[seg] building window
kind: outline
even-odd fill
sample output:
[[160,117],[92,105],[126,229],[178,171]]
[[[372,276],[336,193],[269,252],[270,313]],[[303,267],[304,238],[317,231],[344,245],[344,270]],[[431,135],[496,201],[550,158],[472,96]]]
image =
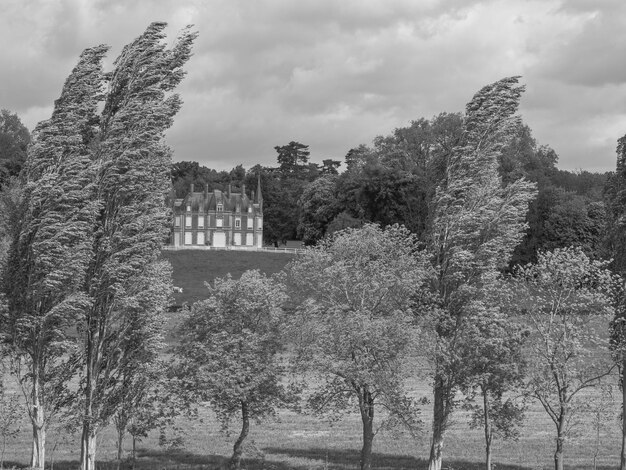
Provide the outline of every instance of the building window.
[[216,227],[223,227],[223,220],[221,217],[216,219]]
[[261,217],[257,217],[257,229],[261,229],[262,227],[262,219]]
[[199,245],[204,245],[205,243],[205,233],[203,232],[198,232],[197,235],[197,240],[196,244]]
[[192,225],[192,217],[191,215],[187,215],[186,217],[185,215],[185,226],[187,227],[191,227]]
[[237,218],[235,220],[235,227],[236,229],[240,229],[241,227],[241,219]]
[[187,209],[186,207],[187,212],[190,212],[191,210],[191,205],[187,205]]
[[204,228],[205,220],[205,216],[201,215],[199,216],[198,217],[198,228]]
[[217,204],[217,210],[218,212],[222,212],[223,210],[223,204],[219,203],[221,204]]
[[252,205],[249,205],[248,208],[248,213],[251,213],[252,211]]
[[253,218],[252,216],[248,216],[247,219],[247,228],[249,229],[253,229]]
[[186,232],[185,235],[185,245],[191,245],[192,243],[192,232]]
[[181,223],[181,216],[175,216],[175,227],[180,227]]

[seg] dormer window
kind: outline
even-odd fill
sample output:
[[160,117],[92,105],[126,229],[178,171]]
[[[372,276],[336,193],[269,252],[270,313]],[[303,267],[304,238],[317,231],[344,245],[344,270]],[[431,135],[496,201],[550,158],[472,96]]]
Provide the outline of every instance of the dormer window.
[[222,212],[223,210],[223,204],[219,203],[218,205],[217,203],[217,212]]
[[248,207],[248,213],[251,213],[252,211],[252,207],[250,204]]
[[186,207],[187,212],[190,212],[191,210],[191,205],[187,205],[187,209]]

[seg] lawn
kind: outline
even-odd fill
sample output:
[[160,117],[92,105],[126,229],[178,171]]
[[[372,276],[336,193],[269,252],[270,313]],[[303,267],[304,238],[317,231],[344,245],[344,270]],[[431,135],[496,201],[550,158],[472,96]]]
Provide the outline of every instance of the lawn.
[[[276,420],[252,425],[249,443],[244,454],[243,469],[345,469],[358,467],[361,438],[360,417],[354,412],[332,423],[314,416],[282,410]],[[203,407],[198,420],[179,419],[178,425],[183,431],[184,447],[177,449],[159,447],[158,435],[154,433],[138,444],[138,469],[198,470],[218,468],[226,464],[239,430],[234,425],[229,436],[221,432],[219,424],[210,410]],[[276,253],[197,250],[165,252],[164,256],[173,266],[174,285],[183,287],[183,293],[174,295],[177,305],[207,298],[204,283],[229,273],[235,278],[248,269],[258,269],[268,274],[280,271],[294,256],[282,253]],[[540,406],[532,402],[519,440],[510,442],[498,440],[494,443],[494,461],[498,470],[533,470],[553,468],[554,426]],[[423,407],[423,432],[416,438],[404,433],[380,432],[374,440],[374,467],[388,469],[427,469],[432,405]],[[483,469],[484,445],[482,431],[468,428],[466,413],[459,411],[453,415],[453,422],[447,435],[444,450],[444,469]],[[577,435],[565,443],[565,468],[579,470],[592,468],[596,439],[591,412],[580,414]],[[597,462],[600,469],[617,468],[618,462],[621,430],[617,419],[620,412],[618,381],[613,377],[615,402],[612,406],[614,418],[606,420],[601,431]],[[76,469],[79,452],[79,433],[72,434],[60,429],[54,429],[49,433],[47,445],[47,460],[54,463],[54,470]],[[29,457],[30,429],[25,419],[18,437],[8,441],[5,457],[9,465],[26,466]],[[98,444],[98,468],[104,470],[117,469],[114,431],[110,427],[100,434]],[[412,378],[407,385],[415,397],[431,396],[430,381],[426,374]],[[177,312],[172,312],[170,326],[176,323]],[[131,442],[127,438],[125,450],[130,451]],[[125,463],[121,468],[131,468]]]
[[239,278],[243,272],[249,269],[257,269],[268,275],[280,272],[295,255],[279,252],[256,252],[217,250],[181,250],[179,251],[164,251],[162,256],[172,264],[173,270],[173,280],[174,286],[183,287],[183,293],[174,293],[174,300],[177,305],[186,304],[190,305],[195,301],[205,299],[207,295],[207,289],[204,282],[211,282],[217,277],[223,277],[230,274],[235,278]]

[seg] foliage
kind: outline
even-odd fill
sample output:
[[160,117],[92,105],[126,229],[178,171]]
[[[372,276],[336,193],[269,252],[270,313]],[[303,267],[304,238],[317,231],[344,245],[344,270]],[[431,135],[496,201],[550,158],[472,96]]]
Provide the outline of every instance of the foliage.
[[580,248],[565,248],[539,254],[537,263],[518,268],[511,284],[516,300],[532,332],[527,361],[529,365],[526,388],[530,396],[538,400],[555,425],[557,433],[557,447],[555,455],[555,469],[560,470],[563,464],[563,443],[571,431],[578,397],[582,390],[597,386],[601,378],[609,374],[614,366],[608,355],[597,350],[606,344],[604,330],[614,313],[615,297],[620,280],[607,269],[607,262],[595,261],[586,256]]
[[290,143],[284,146],[277,146],[273,148],[278,152],[277,161],[279,165],[278,169],[283,175],[294,174],[298,173],[305,169],[308,163],[310,153],[309,146],[293,141],[290,142]]
[[[170,188],[170,150],[163,142],[164,131],[172,125],[174,116],[180,107],[180,98],[172,92],[184,76],[182,67],[189,58],[195,34],[186,28],[170,50],[165,47],[164,23],[153,23],[134,41],[125,47],[114,63],[114,70],[104,76],[101,72],[101,62],[105,47],[88,49],[82,57],[93,57],[90,64],[96,87],[82,86],[83,73],[78,69],[77,78],[68,78],[68,83],[75,84],[76,102],[87,110],[85,125],[67,126],[80,134],[80,138],[68,139],[64,133],[50,127],[48,135],[58,143],[82,145],[87,152],[83,156],[91,163],[90,171],[83,171],[71,183],[76,184],[86,177],[93,183],[83,187],[90,192],[85,200],[96,206],[88,221],[88,228],[80,232],[90,235],[88,267],[85,273],[70,280],[80,283],[85,304],[81,311],[79,363],[81,367],[80,385],[83,425],[81,448],[81,466],[83,470],[93,469],[95,464],[95,437],[97,430],[111,418],[122,395],[120,378],[125,368],[139,360],[153,345],[145,343],[155,336],[136,325],[147,324],[160,325],[156,320],[167,304],[167,297],[171,291],[170,272],[166,265],[157,262],[161,245],[169,230],[169,215],[165,200]],[[103,109],[99,116],[94,115],[94,109]],[[57,105],[66,101],[63,94]],[[100,88],[106,78],[106,90]]]
[[373,427],[375,409],[384,409],[388,418],[379,425],[401,424],[415,433],[421,423],[416,402],[406,394],[403,382],[406,375],[406,359],[416,338],[412,297],[416,289],[422,288],[430,273],[424,253],[419,251],[416,238],[403,227],[393,226],[383,229],[370,223],[359,229],[347,229],[321,241],[292,262],[286,269],[295,309],[290,320],[291,334],[296,346],[295,365],[298,371],[314,373],[320,381],[309,400],[309,407],[316,413],[342,414],[354,409],[352,403],[357,403],[363,423],[364,438],[361,459],[362,469],[371,466],[371,447],[375,432]]
[[3,108],[0,112],[0,188],[4,187],[9,179],[15,177],[19,174],[26,159],[27,147],[31,140],[30,134],[28,130],[22,123],[18,115],[10,112]]
[[245,271],[239,280],[234,280],[230,277],[215,279],[209,299],[195,303],[180,329],[181,344],[175,349],[180,361],[176,367],[180,379],[193,400],[209,401],[225,430],[235,414],[242,413],[242,432],[234,447],[232,465],[238,468],[242,451],[241,446],[248,433],[249,419],[258,421],[269,416],[274,416],[278,407],[291,404],[294,398],[293,391],[280,384],[284,372],[278,354],[282,349],[278,327],[282,324],[282,305],[286,298],[281,285],[255,271]]
[[298,201],[298,209],[299,217],[297,230],[299,238],[303,241],[305,245],[311,245],[325,236],[327,227],[337,214],[338,209],[337,202],[337,197],[334,191],[336,178],[332,176],[326,176],[317,179],[305,187]]
[[123,452],[123,440],[127,433],[131,435],[133,442],[133,448],[132,459],[135,460],[136,442],[148,436],[149,431],[167,426],[173,426],[172,419],[176,413],[171,407],[167,390],[168,379],[163,373],[167,366],[164,362],[153,357],[144,362],[138,362],[125,369],[121,378],[122,384],[120,396],[112,419],[118,435],[118,460],[122,460]]
[[454,400],[455,392],[464,380],[465,366],[461,356],[458,342],[467,323],[468,307],[483,295],[483,287],[491,285],[499,269],[506,266],[515,247],[522,238],[525,227],[524,220],[529,203],[533,196],[534,185],[522,179],[503,186],[498,170],[498,157],[519,126],[519,119],[515,115],[523,88],[517,85],[518,77],[512,77],[498,81],[481,89],[467,105],[463,123],[463,134],[457,145],[453,147],[433,197],[432,224],[429,230],[429,247],[436,272],[434,289],[437,294],[439,306],[435,313],[435,338],[431,353],[435,376],[434,383],[435,401],[434,406],[433,437],[429,468],[439,470],[442,457],[441,451],[449,416],[456,405]]
[[51,418],[70,398],[67,382],[76,370],[74,328],[82,312],[88,305],[88,298],[80,292],[92,251],[92,223],[95,207],[91,198],[93,174],[89,157],[89,141],[101,86],[102,73],[100,63],[107,49],[101,46],[85,51],[65,83],[60,98],[56,101],[52,117],[36,127],[25,165],[23,178],[25,182],[21,202],[9,196],[3,202],[12,203],[14,226],[9,254],[3,274],[3,290],[8,302],[8,311],[1,317],[2,340],[10,350],[13,373],[17,374],[27,405],[27,409],[33,428],[33,446],[32,467],[43,468],[45,432]]
[[430,216],[430,202],[434,194],[435,185],[443,176],[444,167],[452,148],[459,140],[461,132],[461,115],[443,113],[429,120],[423,119],[412,121],[409,127],[395,129],[392,135],[375,137],[372,148],[363,145],[349,151],[345,158],[348,169],[338,178],[336,191],[339,208],[352,217],[360,220],[380,223],[386,225],[397,223],[404,225],[419,236],[423,236]]
[[[487,468],[491,469],[491,453],[493,438],[514,439],[519,438],[519,428],[524,417],[525,404],[514,395],[522,387],[526,366],[523,350],[528,331],[513,319],[502,312],[498,295],[486,295],[487,299],[473,300],[467,308],[468,315],[459,344],[460,355],[466,366],[460,388],[466,397],[463,408],[470,412],[470,427],[484,429],[486,449]],[[498,283],[494,284],[484,289],[487,293],[503,292]]]
[[618,139],[616,171],[610,175],[605,191],[605,198],[608,215],[608,232],[607,240],[608,250],[614,261],[612,266],[614,270],[626,277],[626,135]]
[[4,272],[8,258],[10,246],[13,241],[18,235],[20,227],[20,222],[24,209],[23,205],[24,201],[23,197],[24,189],[22,183],[16,178],[11,178],[5,184],[0,191],[0,272]]

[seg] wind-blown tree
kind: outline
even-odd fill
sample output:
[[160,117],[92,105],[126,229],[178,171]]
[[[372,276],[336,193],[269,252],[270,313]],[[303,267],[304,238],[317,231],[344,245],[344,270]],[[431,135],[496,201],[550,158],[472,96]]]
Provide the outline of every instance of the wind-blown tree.
[[[618,139],[616,171],[611,175],[607,184],[605,196],[608,215],[608,233],[607,240],[608,250],[613,259],[612,268],[626,280],[626,135]],[[626,369],[626,286],[624,286],[616,314],[611,326],[612,338],[612,348],[619,366],[620,374],[620,382],[622,390],[622,406],[626,406],[626,388],[624,380]],[[620,470],[626,470],[626,414],[622,413],[622,446],[620,462]]]
[[371,469],[371,452],[376,429],[374,418],[378,412],[382,412],[379,428],[403,425],[413,432],[420,426],[419,411],[414,400],[407,395],[403,381],[406,375],[407,358],[418,333],[415,324],[413,307],[415,290],[423,286],[431,273],[424,253],[419,250],[416,237],[404,228],[396,225],[383,229],[369,223],[360,229],[347,229],[321,241],[287,266],[286,278],[291,291],[294,308],[289,322],[293,330],[291,335],[295,343],[295,365],[298,370],[315,374],[318,385],[309,399],[309,406],[315,412],[337,414],[354,411],[355,403],[361,416],[363,441],[360,462],[361,469]]
[[458,353],[459,343],[468,314],[468,304],[481,297],[482,287],[488,284],[498,270],[507,264],[526,227],[524,221],[529,202],[533,196],[533,185],[523,180],[517,180],[503,186],[498,170],[498,156],[520,122],[515,115],[524,86],[518,86],[518,76],[504,79],[482,88],[466,106],[461,139],[451,150],[433,199],[431,213],[432,220],[428,235],[430,250],[436,272],[434,284],[439,306],[435,315],[435,338],[431,355],[434,368],[434,400],[433,435],[428,470],[441,470],[442,450],[449,417],[457,403],[454,399],[464,373],[464,362]]
[[[615,366],[609,356],[605,333],[611,319],[615,313],[615,296],[621,280],[607,269],[608,262],[594,261],[587,257],[580,248],[567,248],[539,254],[537,263],[518,268],[512,280],[512,287],[516,299],[514,305],[518,305],[531,331],[528,365],[527,392],[539,401],[556,427],[556,448],[554,456],[555,470],[563,470],[564,444],[569,432],[577,401],[582,390],[599,385],[600,379],[608,375]],[[604,354],[597,349],[603,345],[607,346]]]
[[84,290],[89,299],[89,306],[84,312],[82,326],[83,341],[81,382],[82,406],[81,470],[93,470],[95,465],[96,435],[99,428],[110,420],[116,408],[116,401],[122,381],[118,379],[125,366],[144,354],[146,345],[133,345],[128,339],[134,327],[132,314],[158,317],[165,307],[162,297],[145,299],[142,289],[147,284],[157,285],[163,292],[170,293],[170,270],[156,264],[162,243],[168,235],[170,222],[166,200],[170,187],[171,151],[163,142],[164,131],[170,127],[181,104],[179,96],[172,93],[184,76],[182,68],[190,56],[196,34],[185,28],[171,49],[166,48],[164,30],[166,23],[153,23],[136,39],[125,47],[114,63],[114,69],[108,76],[108,90],[105,97],[96,140],[92,149],[93,163],[96,169],[94,198],[99,208],[92,226],[94,240]]
[[93,178],[89,148],[102,77],[100,62],[107,48],[101,46],[86,50],[66,81],[60,98],[56,101],[52,117],[38,125],[34,133],[34,141],[28,152],[23,178],[25,185],[20,202],[13,200],[13,237],[2,279],[8,307],[1,319],[2,338],[10,352],[13,368],[23,391],[32,428],[32,445],[31,468],[44,469],[46,430],[52,417],[68,400],[67,381],[75,372],[73,331],[82,311],[90,304],[87,297],[80,291],[92,254],[92,223],[95,207],[91,199]]
[[239,469],[243,451],[243,444],[248,434],[251,420],[259,421],[275,414],[277,408],[290,405],[295,397],[290,389],[280,383],[285,371],[278,354],[283,348],[279,329],[283,321],[282,306],[286,299],[283,286],[255,270],[244,272],[238,281],[229,277],[216,279],[208,300],[196,302],[180,328],[181,342],[176,351],[180,362],[176,366],[186,390],[191,390],[191,398],[196,401],[209,401],[225,429],[236,415],[241,415],[241,431],[234,445],[229,467],[233,469]]

